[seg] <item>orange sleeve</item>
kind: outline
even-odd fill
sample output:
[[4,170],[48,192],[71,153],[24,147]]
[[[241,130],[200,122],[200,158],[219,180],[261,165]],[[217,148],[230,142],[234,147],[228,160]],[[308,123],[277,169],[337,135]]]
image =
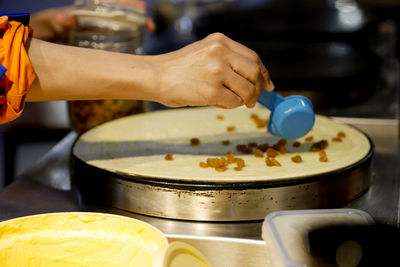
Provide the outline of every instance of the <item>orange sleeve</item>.
[[8,21],[8,16],[0,17],[0,64],[7,69],[4,76],[0,79],[0,123],[5,123],[16,119],[22,114],[25,101],[25,97],[29,89],[35,78],[34,70],[24,46],[24,45],[32,33],[32,29],[19,22],[13,21]]

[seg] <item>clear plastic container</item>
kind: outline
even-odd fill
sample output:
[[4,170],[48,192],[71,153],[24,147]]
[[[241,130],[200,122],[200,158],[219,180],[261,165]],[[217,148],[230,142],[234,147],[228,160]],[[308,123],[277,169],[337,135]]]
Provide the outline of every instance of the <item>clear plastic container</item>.
[[125,0],[76,0],[74,4],[74,9],[73,13],[77,16],[78,23],[71,33],[71,44],[76,46],[126,53],[141,54],[143,42],[143,27],[145,23],[145,5],[139,4],[135,1]]
[[[75,0],[73,13],[77,16],[78,25],[71,32],[71,44],[75,46],[117,52],[135,54],[143,54],[143,29],[145,22],[145,3],[140,3],[130,0]],[[69,116],[72,128],[79,133],[81,133],[104,122],[128,115],[145,112],[145,101],[127,100],[86,100],[84,101],[68,101]]]
[[272,266],[283,266],[287,267],[308,266],[327,266],[327,263],[321,263],[320,259],[311,256],[309,252],[308,245],[307,236],[310,231],[321,227],[325,227],[337,225],[369,225],[375,223],[369,214],[360,210],[352,209],[315,209],[313,210],[306,210],[284,211],[275,212],[268,215],[265,219],[262,226],[262,237],[267,244],[272,260]]

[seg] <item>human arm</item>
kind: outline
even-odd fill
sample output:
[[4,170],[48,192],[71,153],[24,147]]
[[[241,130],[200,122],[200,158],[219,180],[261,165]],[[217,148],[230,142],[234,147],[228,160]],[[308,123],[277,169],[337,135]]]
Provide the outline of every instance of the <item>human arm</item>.
[[245,104],[250,107],[254,105],[257,99],[261,94],[262,86],[268,90],[274,90],[267,71],[255,52],[245,47],[221,34],[213,34],[206,38],[171,53],[153,56],[141,56],[59,45],[33,39],[28,46],[28,54],[34,68],[37,77],[30,89],[27,96],[27,101],[110,99],[130,99],[155,101],[171,107],[211,105],[226,108],[232,108]]

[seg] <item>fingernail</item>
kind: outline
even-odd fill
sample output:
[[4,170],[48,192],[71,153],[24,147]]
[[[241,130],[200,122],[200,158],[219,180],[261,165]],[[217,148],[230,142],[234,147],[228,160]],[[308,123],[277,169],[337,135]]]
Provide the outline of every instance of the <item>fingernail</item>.
[[256,104],[256,102],[251,103],[247,104],[247,107],[250,108],[254,108]]
[[268,82],[267,91],[272,91],[276,88],[275,87],[272,81],[270,79]]

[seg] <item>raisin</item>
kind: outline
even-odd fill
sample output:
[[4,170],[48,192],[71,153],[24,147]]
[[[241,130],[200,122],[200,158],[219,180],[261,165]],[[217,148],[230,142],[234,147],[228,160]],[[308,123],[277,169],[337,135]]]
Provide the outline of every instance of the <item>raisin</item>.
[[235,158],[235,161],[238,167],[244,167],[245,165],[245,161],[241,158]]
[[251,143],[248,143],[248,147],[250,147],[254,148],[258,146],[257,143],[253,142],[249,142]]
[[319,161],[322,162],[327,162],[328,160],[326,153],[324,150],[320,150],[319,153]]
[[315,143],[311,146],[310,151],[314,151],[313,152],[319,151],[324,149],[329,145],[328,141],[324,139],[319,142]]
[[271,158],[267,158],[266,161],[266,165],[270,167],[274,166],[274,164],[271,160]]
[[226,166],[222,166],[220,167],[216,167],[215,170],[219,172],[223,172],[226,171],[227,167],[226,169]]
[[228,140],[223,140],[222,143],[222,145],[226,146],[230,145],[230,141]]
[[291,156],[291,160],[296,163],[301,163],[302,161],[302,159],[300,155],[296,155],[292,157]]
[[300,147],[301,145],[302,144],[298,141],[296,141],[293,143],[293,147]]
[[235,162],[235,158],[232,152],[228,152],[226,155],[226,156],[228,163],[231,163]]
[[226,128],[227,132],[231,132],[235,131],[236,127],[234,126],[229,126]]
[[197,138],[192,138],[191,140],[190,138],[190,143],[192,146],[196,146],[200,144],[200,140]]
[[251,118],[254,120],[259,118],[257,114],[253,113],[250,115],[250,119]]
[[320,141],[320,145],[321,149],[326,149],[324,148],[328,147],[329,144],[327,140],[324,139]]
[[262,120],[264,119],[260,119],[258,115],[254,113],[250,115],[251,119],[253,120],[256,125],[257,128],[265,128],[268,122],[268,119]]
[[271,147],[274,149],[278,151],[279,151],[280,147],[278,144],[275,144]]
[[310,136],[304,139],[306,140],[304,141],[308,142],[312,142],[314,139],[314,137],[312,136]]
[[266,162],[267,166],[272,167],[272,166],[276,166],[278,167],[282,165],[274,158],[267,157]]
[[267,126],[268,120],[259,120],[255,121],[257,128],[265,128]]
[[276,157],[278,155],[278,151],[272,148],[268,148],[266,152],[267,153],[267,157],[272,158]]
[[346,136],[345,132],[341,131],[339,133],[338,131],[337,137],[341,138],[345,138]]
[[240,144],[236,145],[236,150],[240,152],[243,152],[247,147],[247,146],[243,144]]
[[253,150],[253,148],[252,147],[248,147],[248,146],[244,144],[240,144],[236,146],[237,151],[241,152],[245,154],[251,154]]
[[210,166],[208,164],[204,162],[200,162],[199,165],[201,168],[206,168]]
[[258,149],[255,149],[254,153],[255,157],[263,157],[264,156],[264,152]]
[[280,148],[279,146],[279,151],[282,155],[283,154],[287,153],[287,151],[285,147],[281,146]]
[[266,152],[269,147],[270,147],[269,144],[265,143],[260,145],[257,147],[257,148],[262,151],[265,152]]
[[237,171],[238,171],[242,170],[245,165],[245,163],[243,159],[239,158],[235,158],[233,152],[229,152],[225,154],[226,157],[214,158],[207,158],[206,163],[205,162],[201,162],[200,161],[199,166],[203,168],[212,167],[218,172],[222,172],[226,171],[229,164],[236,163],[236,167],[233,168]]
[[278,147],[279,146],[285,146],[287,142],[287,140],[283,138],[281,139],[277,142]]
[[315,143],[310,147],[310,151],[314,152],[319,151],[321,150],[320,145],[319,143]]

